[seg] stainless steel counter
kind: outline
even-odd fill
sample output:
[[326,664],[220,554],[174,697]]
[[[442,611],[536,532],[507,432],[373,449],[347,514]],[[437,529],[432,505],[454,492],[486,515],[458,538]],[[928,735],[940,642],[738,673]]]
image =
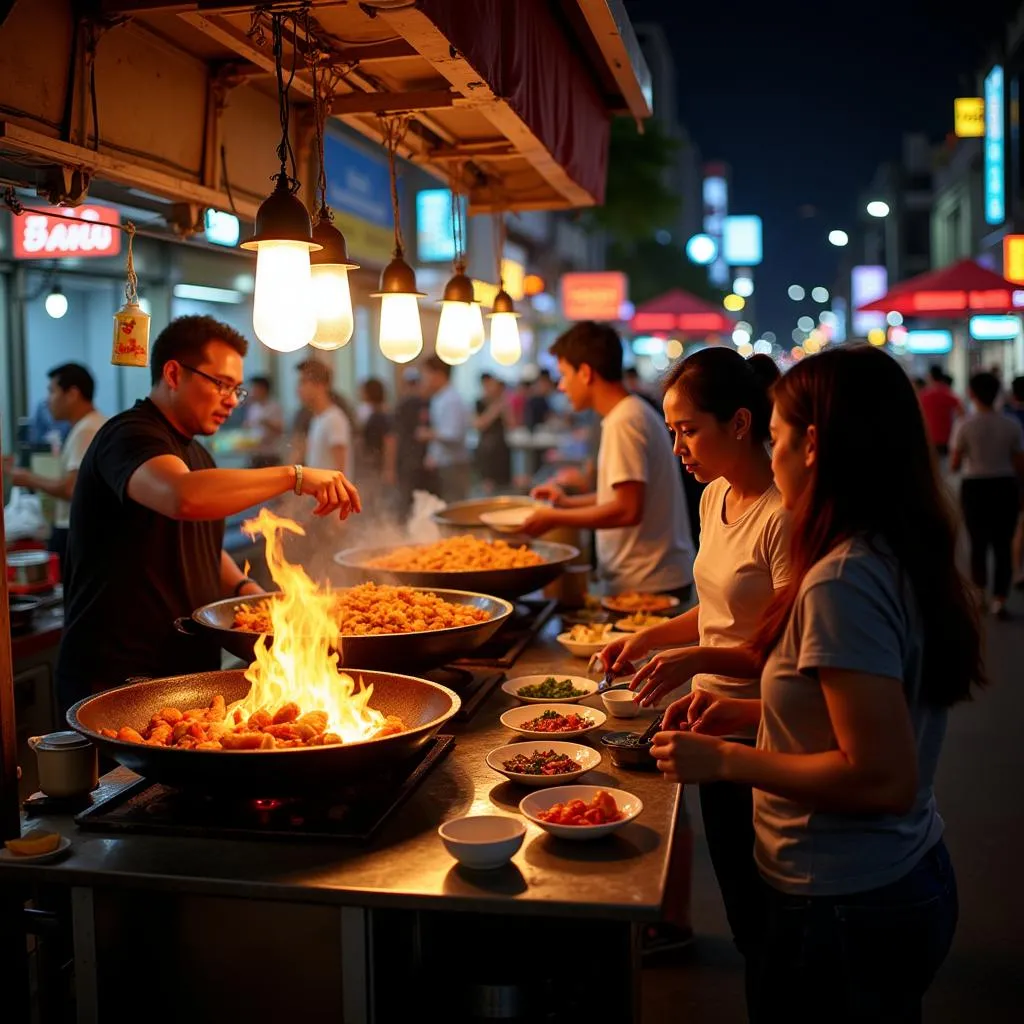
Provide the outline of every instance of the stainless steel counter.
[[[679,789],[654,773],[619,771],[607,759],[583,781],[626,789],[644,800],[644,813],[612,837],[591,842],[558,841],[533,825],[511,866],[498,872],[469,872],[457,866],[435,834],[440,822],[466,813],[515,813],[525,790],[506,781],[483,762],[487,751],[516,737],[498,723],[499,714],[518,703],[498,689],[469,723],[450,729],[457,737],[456,749],[439,765],[371,843],[363,845],[233,841],[141,836],[109,836],[79,832],[70,817],[35,817],[33,827],[59,831],[73,840],[72,851],[54,864],[5,863],[0,868],[0,881],[31,880],[61,885],[117,885],[232,896],[297,900],[346,905],[430,909],[463,909],[468,900],[477,910],[640,920],[656,918],[661,907]],[[510,672],[510,676],[544,673],[585,673],[585,661],[568,657],[553,638],[554,623]],[[123,769],[104,778],[105,787],[126,784],[136,777]],[[640,729],[651,717],[646,713],[620,727]],[[598,697],[585,701],[600,709]],[[601,730],[590,735],[596,747]]]
[[[190,1005],[203,1007],[194,1024],[231,1019],[276,1020],[294,1008],[285,997],[298,986],[324,1011],[319,1019],[368,1024],[404,1019],[427,997],[462,1007],[451,1021],[476,1020],[466,1007],[489,996],[496,971],[503,985],[526,985],[535,1007],[547,1007],[552,984],[580,1012],[611,1012],[617,1022],[639,1019],[638,923],[658,918],[664,903],[681,793],[655,773],[619,771],[606,759],[582,781],[625,789],[644,800],[642,815],[610,837],[588,842],[559,841],[532,825],[511,865],[491,873],[464,870],[448,855],[435,831],[442,820],[481,811],[514,815],[524,791],[486,766],[485,753],[516,738],[499,724],[499,714],[518,703],[497,689],[469,723],[453,726],[457,745],[368,844],[222,840],[79,832],[70,816],[34,817],[32,826],[61,832],[73,841],[69,855],[54,864],[0,863],[0,895],[70,894],[78,1021],[121,1024],[145,998],[151,962],[189,981]],[[568,657],[554,639],[557,619],[508,674],[585,674],[585,661]],[[539,970],[532,950],[539,936],[559,950],[557,980]],[[223,977],[282,978],[279,991],[223,985]],[[122,769],[104,777],[102,788],[126,786],[137,777]],[[643,729],[651,712],[626,723],[610,720],[611,728]],[[595,942],[604,955],[594,960]]]

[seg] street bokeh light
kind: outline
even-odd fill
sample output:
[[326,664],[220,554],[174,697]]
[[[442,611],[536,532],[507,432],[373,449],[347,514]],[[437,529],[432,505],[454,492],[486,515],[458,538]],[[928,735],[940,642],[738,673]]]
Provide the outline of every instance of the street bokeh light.
[[725,309],[731,312],[737,312],[743,309],[745,305],[745,299],[741,296],[735,293],[728,293],[723,300],[723,305]]
[[748,277],[739,277],[734,280],[733,285],[733,292],[741,297],[748,298],[754,293],[754,283],[752,279]]
[[827,288],[820,286],[818,286],[812,289],[811,296],[813,300],[818,303],[824,303],[828,301],[829,297],[829,292]]
[[884,329],[880,328],[873,328],[868,333],[867,337],[870,344],[877,347],[885,346],[886,341],[886,333]]
[[802,286],[795,284],[789,286],[787,293],[790,299],[794,301],[800,301],[804,299],[806,294],[805,290]]
[[877,218],[885,218],[890,212],[890,207],[886,202],[879,200],[873,200],[867,204],[866,211],[870,216]]
[[833,246],[840,247],[845,247],[849,241],[849,237],[846,231],[835,229],[829,232],[828,240]]

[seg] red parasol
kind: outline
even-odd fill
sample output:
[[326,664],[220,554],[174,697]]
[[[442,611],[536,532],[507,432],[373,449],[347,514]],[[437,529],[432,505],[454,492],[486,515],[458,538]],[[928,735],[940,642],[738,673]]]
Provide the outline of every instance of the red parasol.
[[633,334],[647,334],[682,337],[693,337],[732,331],[735,321],[719,307],[680,289],[676,289],[642,304],[636,308],[629,325]]
[[1021,293],[1021,287],[967,258],[940,270],[925,273],[896,284],[882,297],[859,307],[860,312],[898,312],[905,316],[937,318],[958,318],[977,313],[1006,313],[1019,311],[1013,296]]

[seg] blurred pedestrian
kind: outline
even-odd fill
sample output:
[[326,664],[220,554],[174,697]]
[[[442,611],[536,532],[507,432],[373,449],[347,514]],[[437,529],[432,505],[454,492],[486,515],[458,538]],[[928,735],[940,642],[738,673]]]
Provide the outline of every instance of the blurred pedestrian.
[[403,520],[410,510],[414,491],[427,489],[429,483],[426,465],[427,444],[418,437],[421,427],[429,426],[429,402],[424,394],[421,372],[415,367],[404,367],[401,376],[402,393],[394,411],[394,429],[396,437],[397,513]]
[[476,452],[476,465],[485,493],[492,494],[509,487],[511,480],[511,453],[506,436],[510,415],[506,397],[506,387],[504,382],[488,373],[483,373],[481,377],[482,397],[477,403],[474,424],[478,437]]
[[250,467],[255,468],[281,464],[284,427],[284,416],[280,403],[273,399],[271,381],[267,376],[258,375],[251,378],[248,397],[243,408],[243,428],[253,436],[255,443],[250,459]]
[[94,407],[95,381],[89,370],[80,364],[65,363],[49,371],[47,406],[53,422],[69,424],[69,431],[60,445],[58,475],[52,477],[13,467],[10,460],[5,469],[13,485],[40,491],[56,499],[53,528],[49,542],[49,550],[58,554],[62,567],[66,561],[67,542],[70,525],[71,500],[81,463],[96,433],[106,420],[106,416]]
[[382,381],[376,378],[367,378],[360,387],[360,407],[363,411],[357,434],[356,455],[356,466],[365,505],[372,510],[376,507],[381,508],[387,495],[392,493],[396,483],[397,440],[392,419],[386,408],[386,394]]
[[951,441],[951,470],[962,472],[961,501],[965,524],[969,536],[971,576],[981,598],[986,594],[989,579],[988,559],[990,549],[995,563],[990,611],[998,617],[1006,617],[1005,606],[1013,574],[1012,543],[1020,506],[1020,482],[1024,477],[1024,434],[1020,422],[997,411],[994,406],[999,393],[998,379],[990,373],[980,372],[971,377],[969,385],[974,411],[955,425]]
[[435,355],[428,358],[423,366],[426,391],[430,398],[430,425],[418,428],[418,439],[427,443],[426,467],[434,477],[437,494],[448,504],[466,499],[469,495],[471,462],[466,440],[470,425],[470,415],[465,403],[451,382],[452,367]]
[[940,460],[944,460],[949,453],[950,439],[955,419],[964,413],[963,404],[951,388],[951,382],[940,366],[934,365],[929,370],[930,381],[924,389],[919,392],[919,399],[925,422],[926,428],[934,450]]
[[354,448],[351,418],[340,406],[331,390],[332,372],[330,367],[316,359],[307,359],[298,365],[298,397],[310,414],[305,440],[305,455],[299,461],[316,468],[339,470],[351,479],[353,475]]

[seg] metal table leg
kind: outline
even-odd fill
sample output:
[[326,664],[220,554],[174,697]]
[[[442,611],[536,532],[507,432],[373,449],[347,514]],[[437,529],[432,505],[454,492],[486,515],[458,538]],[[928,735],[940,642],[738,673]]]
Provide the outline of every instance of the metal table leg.
[[93,889],[89,887],[72,887],[71,895],[75,985],[78,1024],[99,1024],[97,965]]
[[373,1024],[375,1019],[374,1006],[372,935],[372,919],[371,912],[362,908],[342,907],[341,912],[341,930],[342,934],[341,951],[342,960],[341,967],[344,1024]]

